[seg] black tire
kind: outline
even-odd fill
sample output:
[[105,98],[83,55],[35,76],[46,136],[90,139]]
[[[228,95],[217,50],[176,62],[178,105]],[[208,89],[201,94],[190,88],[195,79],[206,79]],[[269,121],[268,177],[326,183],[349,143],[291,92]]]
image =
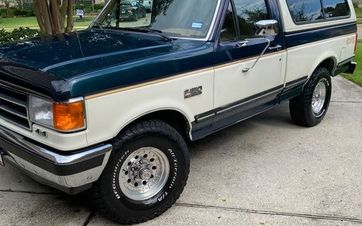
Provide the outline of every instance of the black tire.
[[[160,215],[170,208],[176,201],[182,192],[186,184],[189,172],[189,156],[187,147],[183,138],[176,130],[164,122],[156,120],[151,120],[139,123],[119,135],[114,142],[114,150],[111,156],[108,164],[101,177],[94,186],[91,191],[92,199],[96,208],[102,214],[107,218],[121,224],[132,224],[141,223],[152,219]],[[119,184],[119,174],[124,172],[121,168],[126,159],[135,151],[144,147],[154,147],[162,151],[167,157],[170,167],[170,172],[165,185],[155,196],[143,201],[137,201],[129,199],[122,191]]]
[[[306,127],[313,127],[319,124],[323,119],[327,113],[331,98],[332,88],[331,77],[331,73],[325,68],[321,67],[317,68],[306,85],[305,84],[304,90],[302,94],[290,100],[289,107],[292,120],[298,125]],[[324,104],[320,112],[315,113],[312,108],[312,100],[314,91],[318,83],[324,82],[326,89],[326,95]]]
[[133,21],[138,21],[138,14],[136,12],[133,18]]

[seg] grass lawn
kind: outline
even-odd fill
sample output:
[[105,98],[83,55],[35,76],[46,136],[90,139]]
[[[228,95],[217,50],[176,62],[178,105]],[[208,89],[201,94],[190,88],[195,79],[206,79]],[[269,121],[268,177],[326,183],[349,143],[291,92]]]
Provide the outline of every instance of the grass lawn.
[[[28,27],[32,29],[37,29],[39,28],[35,17],[17,17],[15,18],[0,18],[0,29],[4,29],[8,31],[10,30],[10,31],[14,29],[15,28],[24,27]],[[75,30],[79,30],[87,28],[94,18],[94,17],[89,16],[91,17],[86,17],[82,20],[75,18]]]
[[344,77],[352,81],[361,86],[362,86],[362,41],[359,41],[355,60],[357,61],[358,65],[356,70],[353,75],[344,75]]
[[357,22],[358,24],[362,24],[362,8],[355,8],[355,9],[357,16]]

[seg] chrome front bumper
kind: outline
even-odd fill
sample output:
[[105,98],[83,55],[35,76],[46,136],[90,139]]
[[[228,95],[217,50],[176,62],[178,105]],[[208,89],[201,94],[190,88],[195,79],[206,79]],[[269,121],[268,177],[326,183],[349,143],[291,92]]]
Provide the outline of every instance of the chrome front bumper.
[[92,183],[98,180],[106,165],[112,150],[112,145],[108,144],[103,144],[88,148],[74,151],[70,153],[61,153],[61,152],[31,141],[28,139],[1,126],[0,127],[0,152],[2,152],[6,163],[10,163],[23,171],[41,183],[48,185],[71,194],[76,194],[91,187]]

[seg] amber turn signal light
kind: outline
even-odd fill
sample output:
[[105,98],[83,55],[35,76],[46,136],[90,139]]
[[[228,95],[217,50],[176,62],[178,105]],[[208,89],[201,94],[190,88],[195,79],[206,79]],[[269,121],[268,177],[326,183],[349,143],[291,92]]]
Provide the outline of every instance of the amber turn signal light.
[[85,117],[84,102],[80,101],[81,102],[67,103],[54,103],[53,106],[53,112],[54,128],[61,131],[72,131],[84,128],[85,126]]

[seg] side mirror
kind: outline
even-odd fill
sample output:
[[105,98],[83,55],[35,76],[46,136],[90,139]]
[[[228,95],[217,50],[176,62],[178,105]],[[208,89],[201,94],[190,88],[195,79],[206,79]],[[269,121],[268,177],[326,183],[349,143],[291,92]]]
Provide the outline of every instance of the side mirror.
[[282,46],[278,45],[274,47],[270,47],[273,40],[278,34],[278,21],[276,20],[261,20],[263,21],[259,21],[255,24],[257,28],[256,36],[257,36],[261,37],[267,41],[267,45],[251,67],[246,68],[242,69],[243,74],[244,73],[248,73],[247,72],[254,68],[261,58],[266,52],[268,49],[271,50],[278,49]]
[[278,24],[279,24],[277,20],[262,20],[257,22],[256,23],[257,30],[256,35],[259,36],[264,37],[268,37],[272,36],[274,37],[278,35]]

